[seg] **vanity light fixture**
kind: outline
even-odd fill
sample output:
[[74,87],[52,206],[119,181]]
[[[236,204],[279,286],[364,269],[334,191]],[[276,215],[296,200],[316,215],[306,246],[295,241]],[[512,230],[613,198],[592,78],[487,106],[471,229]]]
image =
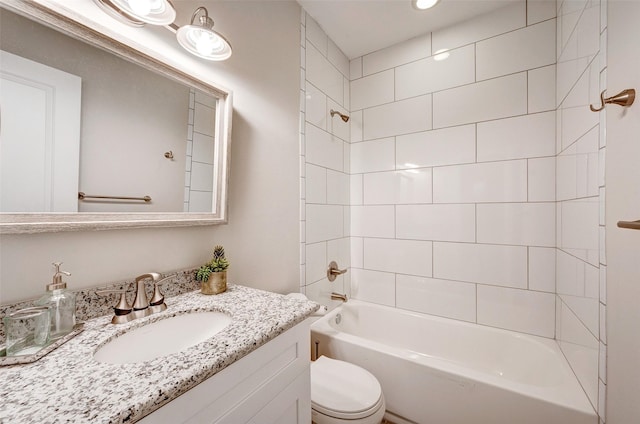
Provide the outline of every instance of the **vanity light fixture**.
[[105,12],[121,21],[133,26],[142,26],[146,24],[165,26],[173,23],[176,17],[176,13],[175,9],[169,0],[94,0]]
[[[181,46],[191,53],[203,59],[215,61],[220,61],[228,59],[232,55],[232,50],[228,41],[221,35],[213,30],[214,22],[208,15],[207,9],[203,7],[198,7],[193,14],[189,25],[182,26],[177,30],[176,35],[178,41]],[[197,17],[199,22],[194,23]]]
[[429,9],[435,6],[440,0],[412,0],[412,3],[413,7],[419,10],[424,10]]

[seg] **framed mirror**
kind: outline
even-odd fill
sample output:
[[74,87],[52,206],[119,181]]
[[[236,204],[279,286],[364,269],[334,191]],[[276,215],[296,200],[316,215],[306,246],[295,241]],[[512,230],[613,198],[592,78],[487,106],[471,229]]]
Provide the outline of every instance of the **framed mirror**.
[[227,217],[228,153],[231,129],[232,93],[203,81],[140,51],[136,50],[50,8],[33,1],[0,0],[0,109],[2,114],[0,136],[0,234],[172,226],[225,224]]

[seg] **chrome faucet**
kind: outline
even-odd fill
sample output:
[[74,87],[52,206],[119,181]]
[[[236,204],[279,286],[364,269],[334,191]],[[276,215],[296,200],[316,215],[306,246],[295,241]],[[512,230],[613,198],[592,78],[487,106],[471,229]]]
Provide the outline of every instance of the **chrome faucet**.
[[[114,308],[114,316],[112,319],[112,324],[117,324],[124,323],[156,313],[166,310],[167,307],[164,301],[164,297],[159,288],[160,284],[176,276],[175,274],[162,278],[159,273],[152,272],[146,273],[135,278],[136,291],[133,305],[129,305],[126,299],[127,289],[115,289],[97,290],[95,294],[104,295],[113,293],[120,294],[120,298],[117,305]],[[150,302],[148,299],[145,284],[147,279],[152,279],[154,286],[154,291]]]

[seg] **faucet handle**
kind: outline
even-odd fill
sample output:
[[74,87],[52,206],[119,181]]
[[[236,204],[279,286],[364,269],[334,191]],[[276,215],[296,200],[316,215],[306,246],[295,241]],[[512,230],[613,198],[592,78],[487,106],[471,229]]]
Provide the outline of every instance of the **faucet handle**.
[[113,307],[115,315],[118,316],[125,315],[129,314],[132,310],[132,308],[129,304],[126,299],[126,295],[127,291],[126,289],[106,289],[102,290],[97,290],[95,293],[100,296],[105,296],[109,294],[121,294],[117,305]]
[[153,295],[149,303],[150,308],[153,308],[153,312],[159,312],[167,309],[166,305],[164,302],[164,294],[160,290],[159,285],[177,276],[177,274],[173,274],[160,279],[157,282],[154,278],[154,290]]

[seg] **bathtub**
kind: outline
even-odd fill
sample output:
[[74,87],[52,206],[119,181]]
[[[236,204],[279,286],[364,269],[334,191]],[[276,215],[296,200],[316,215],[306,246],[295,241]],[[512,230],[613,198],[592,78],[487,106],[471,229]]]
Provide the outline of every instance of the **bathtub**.
[[597,424],[598,420],[594,410],[556,343],[552,340],[368,303],[351,300],[311,324],[312,359],[322,355],[354,363],[372,372],[381,383],[387,406],[387,418],[397,423],[442,424]]

